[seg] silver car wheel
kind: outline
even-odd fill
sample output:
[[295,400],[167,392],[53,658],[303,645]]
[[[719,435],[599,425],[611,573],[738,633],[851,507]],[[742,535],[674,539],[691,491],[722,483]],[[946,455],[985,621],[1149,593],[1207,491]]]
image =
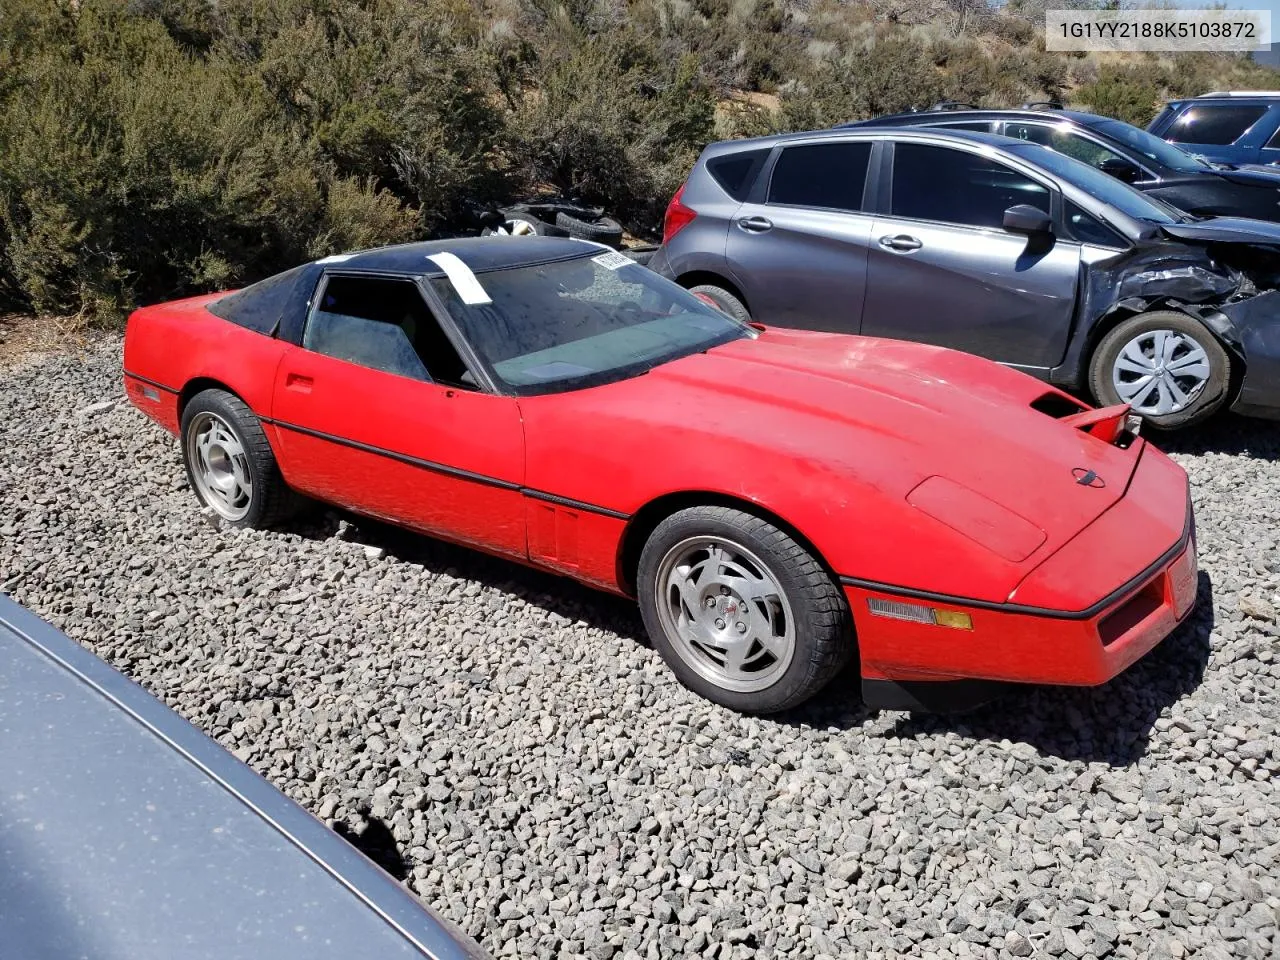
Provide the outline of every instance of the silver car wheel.
[[657,612],[665,635],[682,660],[709,681],[726,690],[746,693],[765,689],[777,682],[790,666],[796,648],[795,622],[790,603],[775,574],[751,550],[720,536],[701,536],[684,540],[671,548],[659,563],[655,584]]
[[495,229],[496,235],[521,236],[531,236],[536,235],[536,226],[530,221],[516,218],[505,221],[502,226]]
[[249,511],[252,500],[253,488],[246,453],[242,444],[227,422],[213,413],[205,411],[197,414],[189,425],[186,438],[188,460],[196,487],[201,499],[226,520],[235,521],[243,519]]
[[1119,397],[1130,405],[1134,412],[1148,416],[1164,416],[1182,411],[1196,399],[1210,379],[1211,367],[1206,351],[1192,336],[1174,330],[1159,329],[1142,332],[1124,345],[1113,365],[1113,384]]

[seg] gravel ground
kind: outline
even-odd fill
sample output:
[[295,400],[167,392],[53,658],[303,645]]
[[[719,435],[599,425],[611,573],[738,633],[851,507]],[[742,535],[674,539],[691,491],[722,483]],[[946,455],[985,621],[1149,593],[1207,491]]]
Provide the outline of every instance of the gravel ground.
[[0,587],[153,691],[316,814],[331,822],[497,955],[619,957],[1009,956],[1268,957],[1280,956],[1280,720],[1277,610],[1280,600],[1280,427],[1229,419],[1170,445],[1193,479],[1199,526],[1202,600],[1191,622],[1125,675],[1100,690],[1032,689],[960,719],[865,712],[845,676],[815,703],[785,719],[747,719],[700,701],[677,685],[648,646],[631,605],[525,569],[332,513],[277,533],[223,532],[200,515],[185,484],[177,445],[120,399],[118,338],[77,357],[63,356],[0,371]]

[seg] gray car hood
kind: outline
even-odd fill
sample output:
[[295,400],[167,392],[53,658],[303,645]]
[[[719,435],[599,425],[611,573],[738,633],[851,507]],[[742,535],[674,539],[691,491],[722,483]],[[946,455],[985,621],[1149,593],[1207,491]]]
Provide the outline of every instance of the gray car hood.
[[1174,239],[1202,243],[1211,242],[1242,243],[1280,246],[1280,223],[1232,217],[1216,217],[1194,222],[1159,225],[1161,232]]
[[357,957],[474,960],[483,956],[476,946],[418,903],[389,876],[230,754],[133,683],[44,622],[0,594],[0,955],[9,960],[350,960]]
[[1270,186],[1280,189],[1280,168],[1273,167],[1267,168],[1246,166],[1212,171],[1223,179],[1236,183],[1264,187]]

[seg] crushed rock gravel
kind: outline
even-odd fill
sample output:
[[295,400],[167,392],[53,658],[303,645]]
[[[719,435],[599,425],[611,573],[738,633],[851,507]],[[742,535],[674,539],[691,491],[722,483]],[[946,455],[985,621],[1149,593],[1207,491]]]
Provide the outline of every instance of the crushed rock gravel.
[[1162,441],[1191,475],[1198,517],[1202,599],[1190,622],[1125,675],[1097,690],[1027,689],[970,715],[946,718],[863,710],[846,675],[812,704],[780,719],[744,719],[681,689],[646,642],[634,607],[563,581],[331,511],[271,533],[225,531],[200,512],[185,482],[177,444],[122,401],[118,337],[79,353],[29,359],[0,373],[0,587],[145,686],[366,851],[498,956],[585,957],[1257,957],[1280,957],[1280,623],[1280,426],[1225,417],[1193,436]]

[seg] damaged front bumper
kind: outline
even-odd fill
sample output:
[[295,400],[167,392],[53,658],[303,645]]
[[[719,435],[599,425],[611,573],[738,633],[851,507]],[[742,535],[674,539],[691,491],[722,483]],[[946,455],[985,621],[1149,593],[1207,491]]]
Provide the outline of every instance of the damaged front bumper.
[[1230,323],[1230,329],[1220,334],[1234,342],[1229,343],[1241,354],[1245,364],[1245,374],[1238,394],[1230,410],[1249,416],[1280,420],[1280,290],[1269,290],[1258,295],[1222,306],[1217,310]]
[[[1161,309],[1176,310],[1200,321],[1234,356],[1243,375],[1230,409],[1243,415],[1280,420],[1280,270],[1280,248],[1234,241],[1212,243],[1187,235],[1181,244],[1155,240],[1139,244],[1123,254],[1084,264],[1082,316],[1092,317],[1091,327],[1117,316],[1124,317]],[[1087,345],[1096,338],[1077,337],[1054,381],[1078,387],[1087,364]]]

